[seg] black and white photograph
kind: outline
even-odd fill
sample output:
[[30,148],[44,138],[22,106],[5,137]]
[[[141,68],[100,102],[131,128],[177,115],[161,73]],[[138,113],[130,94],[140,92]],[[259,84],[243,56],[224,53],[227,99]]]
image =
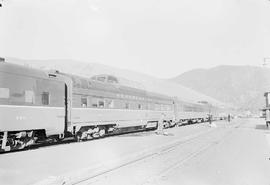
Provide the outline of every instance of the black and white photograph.
[[0,0],[0,185],[270,185],[270,0],[93,0]]

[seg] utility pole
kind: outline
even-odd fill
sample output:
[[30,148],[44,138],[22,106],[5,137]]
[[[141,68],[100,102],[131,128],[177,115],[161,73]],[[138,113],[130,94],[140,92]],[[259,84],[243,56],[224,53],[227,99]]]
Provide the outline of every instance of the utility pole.
[[[262,111],[265,112],[261,114],[265,114],[266,127],[268,128],[270,123],[270,114],[269,105],[270,91],[269,93],[267,89],[267,92],[264,93],[265,101],[266,105],[265,103],[265,108],[262,109]],[[270,62],[270,58],[268,57],[267,57],[263,59],[263,67],[267,67],[267,66]],[[267,79],[268,76],[269,75],[265,75]]]

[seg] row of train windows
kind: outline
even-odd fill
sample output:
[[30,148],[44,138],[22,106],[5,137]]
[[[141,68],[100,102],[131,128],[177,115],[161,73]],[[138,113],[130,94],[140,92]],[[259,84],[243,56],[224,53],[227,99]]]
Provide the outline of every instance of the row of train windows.
[[201,112],[206,111],[204,108],[198,107],[184,106],[183,109],[184,111],[191,112]]
[[[88,107],[105,108],[122,108],[129,109],[131,104],[126,102],[124,105],[124,107],[120,107],[119,105],[120,101],[117,101],[115,105],[115,100],[109,99],[96,98],[82,97],[81,100],[81,106],[84,107]],[[137,107],[138,109],[142,109],[142,105],[140,104],[138,104]]]
[[146,97],[137,96],[122,94],[117,94],[115,95],[119,98],[130,99],[134,100],[149,101],[155,101],[155,99],[153,99]]
[[[135,96],[122,94],[117,94],[117,97],[122,98],[128,99],[139,100],[146,100],[146,98],[142,97]],[[153,99],[149,99],[147,100],[151,100]]]
[[133,102],[128,102],[116,99],[109,99],[90,97],[81,97],[81,107],[85,107],[104,108],[108,108],[115,109],[113,108],[124,109],[135,109],[154,110],[159,110],[168,111],[172,110],[172,105],[162,104],[144,103],[140,103],[132,101]]
[[[8,88],[0,88],[0,98],[3,99],[10,99],[11,101],[23,103],[28,103],[35,104],[36,100],[34,91],[28,90],[23,91],[25,92],[20,93],[18,92],[10,93],[10,89]],[[41,97],[41,101],[42,105],[49,105],[50,103],[50,97],[49,92],[42,92]]]

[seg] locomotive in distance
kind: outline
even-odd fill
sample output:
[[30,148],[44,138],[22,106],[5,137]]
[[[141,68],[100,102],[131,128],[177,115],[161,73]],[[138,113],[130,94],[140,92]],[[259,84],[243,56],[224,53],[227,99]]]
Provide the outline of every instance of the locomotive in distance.
[[[157,128],[158,123],[161,118],[166,126],[173,126],[178,122],[186,121],[190,122],[206,120],[209,113],[209,105],[200,103],[192,103],[181,101],[177,98],[151,92],[141,89],[129,87],[119,84],[116,77],[108,75],[101,75],[89,78],[63,73],[56,71],[52,72],[35,69],[1,61],[0,66],[0,152],[23,149],[36,143],[41,143],[56,142],[65,138],[73,137],[78,141],[101,137],[110,134],[129,132],[133,131],[153,129]],[[218,107],[212,107],[212,113],[218,113]]]

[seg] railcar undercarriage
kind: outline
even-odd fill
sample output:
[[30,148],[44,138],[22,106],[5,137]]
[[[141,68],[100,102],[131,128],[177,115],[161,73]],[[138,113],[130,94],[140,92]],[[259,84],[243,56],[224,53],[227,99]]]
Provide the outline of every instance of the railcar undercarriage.
[[75,137],[76,141],[80,142],[80,141],[93,139],[95,138],[104,137],[108,132],[113,131],[114,128],[112,127],[100,125],[98,126],[85,126],[81,127],[78,131],[75,131]]
[[0,135],[0,143],[1,149],[0,151],[7,151],[18,150],[23,149],[29,146],[34,144],[38,138],[36,137],[35,132],[35,131],[31,130],[33,131],[26,131],[8,132],[2,132]]
[[[77,142],[85,141],[100,138],[107,136],[122,134],[141,131],[153,130],[157,129],[158,123],[157,121],[150,121],[145,125],[118,128],[116,124],[102,125],[96,125],[74,126],[72,132],[66,132],[65,134],[46,136],[46,130],[28,130],[20,131],[0,132],[0,153],[4,153],[6,152],[23,150],[28,148],[34,146],[38,147],[51,145],[56,144],[61,144],[63,139],[63,143],[72,142],[76,141]],[[177,125],[177,123],[170,120],[163,120],[163,128],[168,128],[173,127]]]
[[45,131],[46,130],[27,130],[25,131],[20,131],[0,132],[0,153],[5,152],[20,150],[28,148],[33,145],[37,144],[48,143],[46,144],[54,143],[58,142],[64,139],[64,134],[55,135],[47,137]]

